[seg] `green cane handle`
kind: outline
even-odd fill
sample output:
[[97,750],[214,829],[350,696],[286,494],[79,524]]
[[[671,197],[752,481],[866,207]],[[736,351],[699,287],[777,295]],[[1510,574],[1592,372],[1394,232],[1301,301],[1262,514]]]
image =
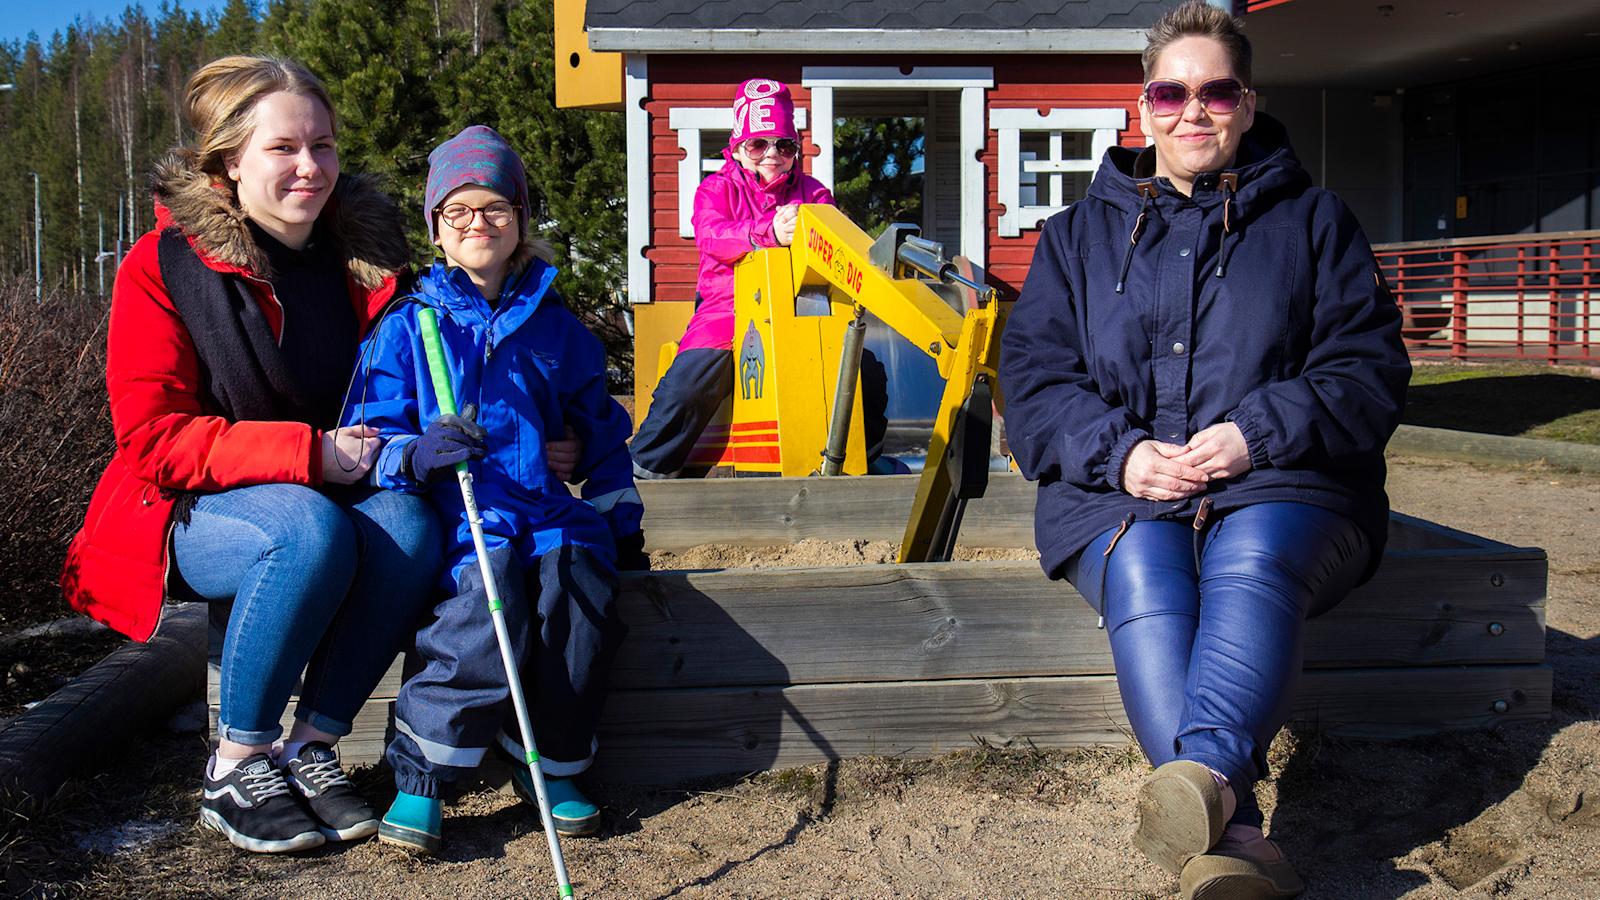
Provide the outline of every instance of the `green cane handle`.
[[[442,415],[452,415],[457,413],[456,403],[439,331],[435,310],[425,307],[418,312],[418,320],[430,377],[438,406]],[[463,473],[469,468],[464,460],[454,466],[456,472]]]
[[436,311],[430,308],[422,308],[417,315],[429,372],[433,388],[441,414],[448,415],[458,413],[437,321]]

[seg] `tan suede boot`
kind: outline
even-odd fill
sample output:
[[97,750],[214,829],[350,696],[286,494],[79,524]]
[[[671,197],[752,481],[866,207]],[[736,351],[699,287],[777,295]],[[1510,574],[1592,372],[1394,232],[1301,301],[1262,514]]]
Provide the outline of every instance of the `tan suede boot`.
[[1233,813],[1235,804],[1233,790],[1218,782],[1211,769],[1197,762],[1177,759],[1160,766],[1142,785],[1138,800],[1139,822],[1132,842],[1155,863],[1173,874],[1179,874],[1190,859],[1211,849],[1223,835],[1226,822]]
[[1230,824],[1221,840],[1207,853],[1193,857],[1183,868],[1180,878],[1181,896],[1186,900],[1273,900],[1295,897],[1304,890],[1304,884],[1279,848],[1263,836],[1260,829]]

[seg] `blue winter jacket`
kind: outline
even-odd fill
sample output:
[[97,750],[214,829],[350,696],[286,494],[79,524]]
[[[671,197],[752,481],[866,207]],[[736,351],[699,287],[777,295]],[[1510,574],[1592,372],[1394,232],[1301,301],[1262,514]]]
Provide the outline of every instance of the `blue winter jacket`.
[[[1259,112],[1232,169],[1201,176],[1187,199],[1154,173],[1154,149],[1110,148],[1083,200],[1047,220],[1003,338],[1000,371],[1009,441],[1024,476],[1039,482],[1035,529],[1043,566],[1054,578],[1094,538],[1129,518],[1191,518],[1206,495],[1219,513],[1251,503],[1298,500],[1352,517],[1371,542],[1370,577],[1385,544],[1388,508],[1383,451],[1400,418],[1410,365],[1400,337],[1400,316],[1359,225],[1336,195],[1312,186],[1278,122]],[[1254,469],[1183,502],[1139,500],[1121,490],[1122,465],[1134,444],[1148,437],[1177,444],[1223,420],[1240,426]]]
[[[487,431],[487,457],[471,464],[476,498],[490,534],[517,540],[522,556],[535,558],[562,544],[584,545],[615,564],[614,539],[639,532],[643,512],[625,442],[633,431],[627,413],[608,395],[604,348],[564,306],[551,287],[557,269],[538,260],[508,281],[493,311],[464,271],[438,263],[419,277],[410,296],[394,305],[364,343],[343,423],[377,426],[387,440],[373,469],[372,481],[382,487],[416,494],[423,489],[406,468],[406,448],[440,412],[428,371],[416,315],[422,304],[435,309],[458,406],[477,405],[477,420]],[[562,436],[570,424],[583,443],[575,478],[583,481],[580,500],[548,469],[544,441]],[[427,493],[446,522],[458,522],[457,541],[469,540],[460,490],[455,478],[443,478],[428,486]]]

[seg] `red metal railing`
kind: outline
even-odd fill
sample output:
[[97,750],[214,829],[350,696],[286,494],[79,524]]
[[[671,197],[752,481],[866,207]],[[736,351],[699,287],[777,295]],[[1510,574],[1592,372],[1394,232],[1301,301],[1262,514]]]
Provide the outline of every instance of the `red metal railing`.
[[1404,313],[1403,336],[1413,359],[1491,360],[1503,359],[1586,365],[1600,364],[1600,278],[1596,278],[1600,230],[1526,235],[1512,235],[1376,245],[1374,249],[1384,274]]

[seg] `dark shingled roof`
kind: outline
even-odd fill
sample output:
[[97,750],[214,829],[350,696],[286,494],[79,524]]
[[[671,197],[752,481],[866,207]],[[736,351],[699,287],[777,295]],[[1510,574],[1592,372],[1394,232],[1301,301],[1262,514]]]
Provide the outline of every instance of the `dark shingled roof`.
[[970,30],[1021,29],[1147,28],[1178,0],[844,0],[826,4],[801,0],[588,0],[586,22],[589,29],[753,29],[772,30],[873,29],[903,30],[956,29]]

